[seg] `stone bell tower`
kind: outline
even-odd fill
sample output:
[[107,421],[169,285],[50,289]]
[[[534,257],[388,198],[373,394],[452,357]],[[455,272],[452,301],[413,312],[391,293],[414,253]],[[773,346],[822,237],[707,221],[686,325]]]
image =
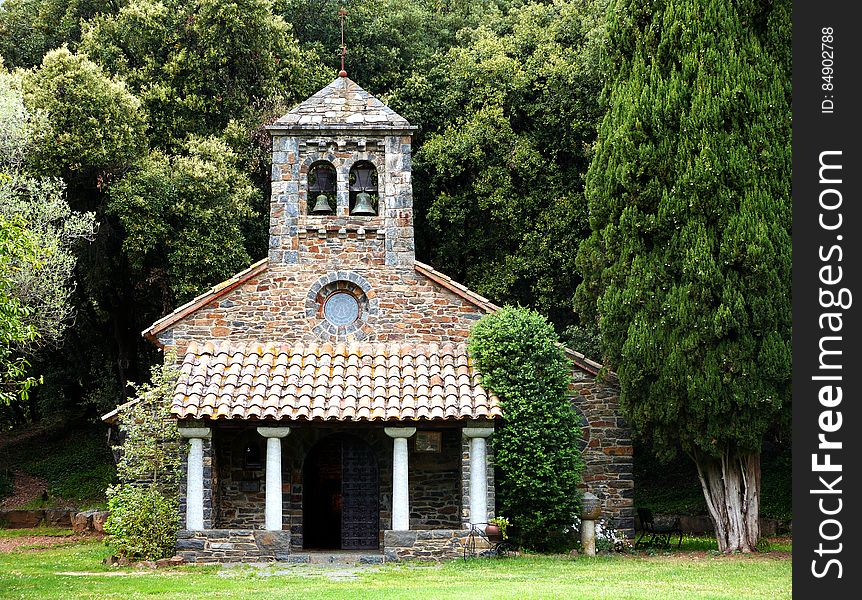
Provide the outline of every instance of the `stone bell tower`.
[[273,138],[272,193],[271,198],[269,260],[271,266],[294,264],[320,263],[331,269],[343,266],[355,269],[382,267],[413,269],[415,257],[411,171],[411,136],[416,127],[364,90],[344,74],[267,127]]

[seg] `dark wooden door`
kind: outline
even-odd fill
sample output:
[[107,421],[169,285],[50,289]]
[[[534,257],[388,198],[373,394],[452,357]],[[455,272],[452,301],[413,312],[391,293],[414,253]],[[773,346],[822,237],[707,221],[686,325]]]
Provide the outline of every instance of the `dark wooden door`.
[[341,541],[343,549],[377,549],[379,545],[379,494],[377,461],[373,451],[367,444],[355,438],[345,437],[342,442],[342,488]]

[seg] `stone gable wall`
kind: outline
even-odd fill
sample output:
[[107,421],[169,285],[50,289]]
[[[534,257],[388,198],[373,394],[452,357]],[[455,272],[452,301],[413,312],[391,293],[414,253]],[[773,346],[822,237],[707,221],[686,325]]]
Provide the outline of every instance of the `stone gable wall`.
[[[265,271],[245,282],[224,296],[214,300],[157,335],[166,350],[175,349],[181,357],[189,343],[224,340],[272,342],[292,344],[296,342],[408,341],[418,343],[457,343],[466,341],[472,324],[484,315],[484,311],[413,270],[342,263],[338,269],[327,269],[324,265],[314,264],[271,266]],[[350,334],[338,337],[328,332],[322,325],[325,321],[320,307],[307,305],[308,296],[323,278],[347,282],[364,281],[363,293],[374,310],[366,314],[364,323]]]

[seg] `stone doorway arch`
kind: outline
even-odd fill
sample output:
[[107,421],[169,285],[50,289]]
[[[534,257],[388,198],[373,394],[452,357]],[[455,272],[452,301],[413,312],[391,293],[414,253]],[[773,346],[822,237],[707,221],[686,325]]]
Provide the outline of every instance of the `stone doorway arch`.
[[379,478],[377,458],[371,446],[356,436],[337,434],[322,439],[310,449],[306,457],[303,470],[303,548],[308,549],[333,549],[354,550],[379,548]]

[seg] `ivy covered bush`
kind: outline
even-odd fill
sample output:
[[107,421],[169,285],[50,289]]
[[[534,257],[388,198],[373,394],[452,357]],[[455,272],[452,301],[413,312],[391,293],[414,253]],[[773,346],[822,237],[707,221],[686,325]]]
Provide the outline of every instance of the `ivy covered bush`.
[[121,555],[131,559],[153,560],[173,555],[180,522],[179,511],[179,484],[181,472],[181,441],[175,420],[169,415],[169,399],[177,373],[171,366],[175,362],[169,355],[164,366],[152,367],[150,383],[137,386],[135,402],[119,413],[120,434],[125,436],[123,444],[115,449],[122,453],[117,468],[120,483],[107,490],[109,515],[105,525],[106,543]]
[[578,445],[580,429],[570,401],[571,365],[552,327],[543,316],[527,309],[507,307],[481,318],[472,329],[468,345],[470,354],[486,388],[494,392],[500,400],[504,418],[491,439],[499,475],[496,488],[501,512],[507,516],[519,533],[516,541],[526,547],[538,550],[555,550],[561,533],[573,523],[579,507],[578,485],[583,464]]

